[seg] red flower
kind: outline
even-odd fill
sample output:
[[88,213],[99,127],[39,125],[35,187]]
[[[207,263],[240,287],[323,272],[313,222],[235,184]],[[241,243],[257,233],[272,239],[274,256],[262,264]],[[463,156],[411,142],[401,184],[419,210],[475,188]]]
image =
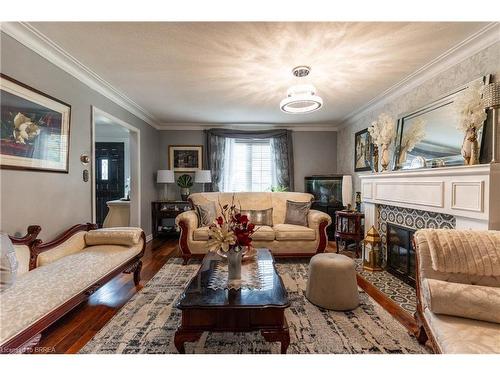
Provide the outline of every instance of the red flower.
[[247,226],[247,230],[252,233],[253,233],[255,226],[255,224],[251,223],[250,222]]
[[222,226],[223,222],[223,219],[220,215],[216,220],[218,225],[221,226]]
[[246,216],[248,215],[240,215],[240,217],[238,221],[239,223],[243,224],[247,224],[249,221],[248,217]]

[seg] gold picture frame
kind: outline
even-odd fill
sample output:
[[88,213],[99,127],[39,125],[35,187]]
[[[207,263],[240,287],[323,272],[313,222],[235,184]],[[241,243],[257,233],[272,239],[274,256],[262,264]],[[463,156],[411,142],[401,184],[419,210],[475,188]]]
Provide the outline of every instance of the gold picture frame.
[[203,145],[169,145],[168,151],[169,157],[169,169],[175,172],[193,172],[203,169]]

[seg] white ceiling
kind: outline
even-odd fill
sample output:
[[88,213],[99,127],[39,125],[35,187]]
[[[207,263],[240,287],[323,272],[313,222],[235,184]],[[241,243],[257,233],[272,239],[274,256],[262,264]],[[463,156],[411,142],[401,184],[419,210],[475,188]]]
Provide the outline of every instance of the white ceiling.
[[[395,84],[484,27],[486,23],[463,22],[389,23],[224,23],[216,22],[196,23],[94,22],[63,23],[29,23],[78,60],[150,113],[161,123],[302,123],[335,124]],[[282,114],[278,103],[285,95],[287,87],[300,81],[314,84],[324,101],[324,107],[317,112],[303,115]],[[294,66],[306,64],[313,68],[308,78],[299,79],[292,76],[291,70]]]

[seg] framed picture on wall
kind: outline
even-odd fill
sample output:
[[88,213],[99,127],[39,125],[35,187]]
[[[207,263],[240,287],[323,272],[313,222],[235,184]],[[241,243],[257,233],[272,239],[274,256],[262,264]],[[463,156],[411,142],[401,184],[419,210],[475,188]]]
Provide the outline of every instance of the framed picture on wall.
[[192,172],[203,169],[203,145],[169,145],[169,169],[175,172]]
[[371,170],[372,143],[370,135],[367,128],[356,133],[355,134],[355,141],[354,164],[354,169],[356,172],[367,171]]
[[68,173],[69,145],[71,106],[59,100],[0,73],[0,118],[1,126],[0,139],[1,143],[0,152],[0,168],[17,169],[46,171]]

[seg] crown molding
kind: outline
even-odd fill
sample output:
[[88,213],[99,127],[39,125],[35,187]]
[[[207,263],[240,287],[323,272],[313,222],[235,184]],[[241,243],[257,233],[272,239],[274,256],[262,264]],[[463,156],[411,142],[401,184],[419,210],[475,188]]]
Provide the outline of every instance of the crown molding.
[[334,132],[339,129],[333,124],[312,124],[268,123],[229,123],[225,124],[217,123],[162,123],[157,126],[157,130],[204,130],[214,128],[245,130],[259,130],[282,129],[297,131],[330,131]]
[[483,28],[478,31],[434,59],[372,99],[362,106],[344,117],[339,121],[338,126],[339,130],[349,125],[349,123],[358,119],[370,111],[408,92],[424,83],[426,81],[454,66],[484,49],[500,41],[500,23],[496,22],[491,22]]
[[155,128],[158,126],[158,122],[153,115],[113,86],[88,67],[83,64],[50,39],[28,23],[22,22],[1,22],[1,31],[10,36],[25,46],[74,77],[89,87],[112,101]]

